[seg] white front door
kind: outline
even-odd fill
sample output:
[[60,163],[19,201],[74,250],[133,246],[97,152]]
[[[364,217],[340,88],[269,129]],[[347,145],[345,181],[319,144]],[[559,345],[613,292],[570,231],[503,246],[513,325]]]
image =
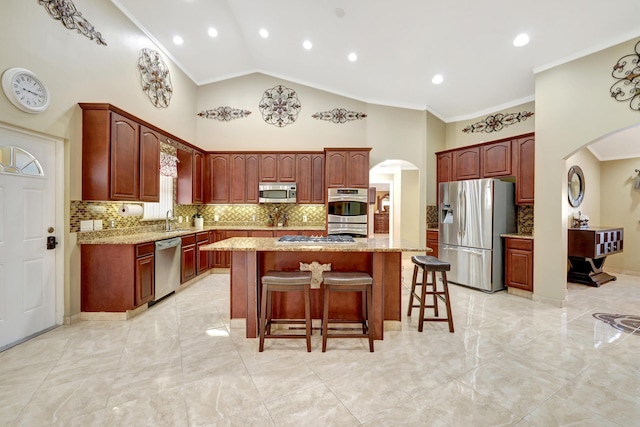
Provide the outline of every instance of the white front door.
[[0,126],[0,350],[20,340],[54,326],[56,322],[56,274],[55,249],[47,251],[47,236],[62,236],[62,230],[55,230],[56,150],[54,141]]

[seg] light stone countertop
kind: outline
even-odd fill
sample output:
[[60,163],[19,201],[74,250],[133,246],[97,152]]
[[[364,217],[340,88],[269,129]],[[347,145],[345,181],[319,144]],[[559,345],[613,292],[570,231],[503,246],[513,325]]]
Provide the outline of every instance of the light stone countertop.
[[277,227],[264,225],[228,224],[221,224],[219,225],[206,225],[201,229],[197,229],[193,227],[187,227],[168,232],[162,230],[158,231],[141,231],[133,233],[121,234],[116,234],[125,230],[107,230],[92,232],[78,232],[78,244],[118,244],[125,245],[145,243],[168,239],[175,237],[179,237],[201,232],[219,230],[245,230],[250,231],[254,230],[283,231],[318,231],[318,235],[323,233],[327,230],[325,226],[297,226]]
[[526,239],[533,240],[534,238],[532,234],[528,234],[510,233],[506,233],[504,234],[500,234],[500,237],[509,238],[513,238]]
[[242,237],[233,237],[214,243],[201,246],[199,250],[212,251],[257,251],[266,252],[279,251],[283,252],[292,251],[313,251],[336,252],[420,252],[426,253],[431,251],[431,249],[414,243],[400,240],[381,237],[371,238],[356,238],[356,243],[316,243],[312,244],[295,242],[296,243],[278,243],[278,238]]

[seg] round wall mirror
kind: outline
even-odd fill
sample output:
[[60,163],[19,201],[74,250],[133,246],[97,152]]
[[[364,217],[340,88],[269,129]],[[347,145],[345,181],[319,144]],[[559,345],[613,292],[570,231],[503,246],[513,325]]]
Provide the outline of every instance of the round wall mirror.
[[572,207],[578,207],[582,202],[584,197],[585,187],[585,182],[583,172],[579,166],[575,165],[569,169],[568,176],[568,198],[569,202]]

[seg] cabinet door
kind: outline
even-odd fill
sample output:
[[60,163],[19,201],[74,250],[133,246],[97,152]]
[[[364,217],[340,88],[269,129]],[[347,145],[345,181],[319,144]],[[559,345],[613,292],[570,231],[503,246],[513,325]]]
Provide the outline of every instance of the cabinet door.
[[140,147],[139,152],[140,157],[139,161],[140,165],[139,178],[140,182],[139,193],[140,200],[144,202],[159,202],[160,192],[160,175],[159,171],[160,165],[160,142],[164,137],[141,124],[140,129]]
[[277,170],[278,182],[296,182],[296,154],[282,154],[278,154],[278,160],[277,162],[278,166]]
[[443,153],[437,155],[437,183],[445,182],[449,182],[453,180],[452,169],[452,158],[453,156],[451,152]]
[[196,268],[196,244],[189,244],[191,245],[182,246],[181,275],[181,283],[184,283],[191,279],[195,277],[197,273]]
[[[210,263],[211,267],[216,268],[225,268],[228,266],[229,262],[228,263],[229,252],[223,251],[212,251],[210,257]],[[213,243],[226,239],[225,230],[215,230],[210,232],[209,241]]]
[[312,169],[313,165],[312,160],[312,154],[297,154],[297,203],[301,204],[304,203],[311,203],[312,191]]
[[505,176],[510,176],[512,173],[512,156],[511,151],[512,141],[503,141],[483,146],[481,148],[482,162],[482,177],[487,178]]
[[199,204],[203,203],[204,199],[204,188],[203,184],[204,176],[204,154],[198,151],[194,151],[193,156],[193,171],[192,178],[193,182],[192,187],[192,204]]
[[534,204],[535,166],[535,141],[533,136],[518,139],[513,141],[513,147],[515,163],[517,163],[516,170],[516,204]]
[[260,182],[277,182],[278,178],[278,163],[277,154],[260,154]]
[[230,172],[230,158],[229,154],[210,154],[208,164],[209,173],[210,177],[207,184],[210,186],[209,197],[209,202],[216,204],[230,203],[230,186],[229,182]]
[[426,243],[427,247],[431,248],[433,251],[427,254],[437,258],[438,256],[438,231],[434,231],[428,230],[426,234]]
[[326,171],[325,176],[327,187],[334,188],[347,187],[348,171],[348,163],[347,153],[343,151],[325,151],[325,159]]
[[245,154],[245,203],[258,203],[259,196],[258,192],[259,178],[259,154]]
[[454,180],[476,179],[480,178],[481,165],[480,150],[480,146],[476,146],[453,151],[453,172]]
[[135,307],[139,306],[153,300],[154,296],[154,276],[155,270],[154,255],[152,254],[136,259],[135,268]]
[[533,292],[533,241],[522,239],[516,239],[506,238],[505,280],[507,286],[521,289]]
[[325,159],[324,153],[312,155],[311,186],[311,198],[310,202],[316,204],[324,204],[326,196],[325,181],[325,169],[324,165]]
[[369,151],[349,151],[348,172],[348,187],[369,188]]
[[208,270],[209,270],[209,257],[211,253],[208,251],[201,251],[199,248],[209,243],[209,232],[201,232],[196,235],[197,242],[196,246],[197,252],[197,259],[196,274],[199,275]]
[[245,178],[246,173],[245,168],[245,154],[230,154],[230,180],[231,192],[230,203],[245,203],[245,191],[246,187]]
[[110,196],[112,200],[138,200],[139,194],[139,126],[136,122],[112,112],[111,131],[111,151],[110,155],[111,169]]

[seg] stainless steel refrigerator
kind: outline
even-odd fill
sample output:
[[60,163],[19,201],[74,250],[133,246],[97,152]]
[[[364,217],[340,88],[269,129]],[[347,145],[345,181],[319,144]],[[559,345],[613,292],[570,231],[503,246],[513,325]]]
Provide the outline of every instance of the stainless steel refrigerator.
[[499,234],[516,232],[516,215],[514,199],[514,183],[501,181],[497,179],[478,179],[443,183],[439,183],[439,244],[438,251],[440,259],[450,263],[451,269],[447,276],[450,282],[475,288],[488,292],[494,292],[504,288],[504,277],[502,239]]

